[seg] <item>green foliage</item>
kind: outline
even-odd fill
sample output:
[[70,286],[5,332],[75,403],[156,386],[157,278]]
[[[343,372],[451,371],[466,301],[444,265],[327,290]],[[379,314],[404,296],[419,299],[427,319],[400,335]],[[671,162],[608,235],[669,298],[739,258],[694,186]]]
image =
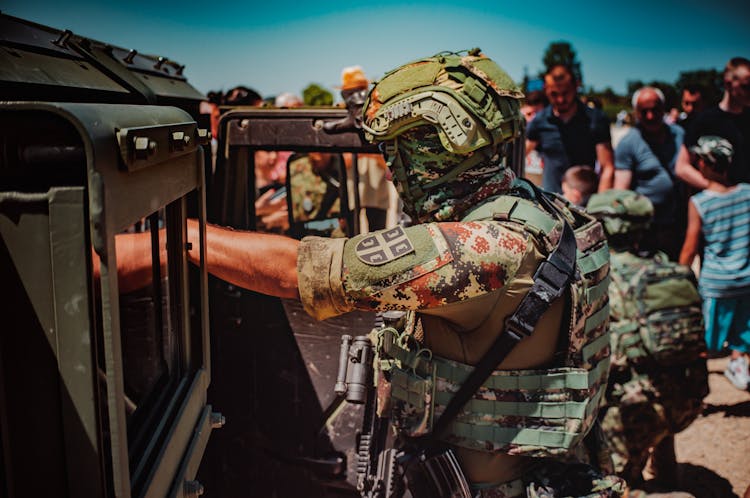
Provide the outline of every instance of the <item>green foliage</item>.
[[305,106],[331,106],[333,103],[333,95],[329,91],[314,83],[312,83],[303,90],[303,98]]
[[578,82],[583,82],[580,62],[577,58],[577,53],[570,43],[566,41],[559,41],[555,42],[551,42],[547,48],[543,56],[543,63],[545,72],[555,65],[564,65],[570,68]]
[[681,99],[680,93],[675,85],[671,83],[663,81],[654,80],[648,83],[644,83],[642,80],[627,81],[628,95],[630,97],[639,89],[646,86],[650,86],[660,89],[663,93],[665,97],[665,109],[668,110],[674,107],[679,108]]
[[611,87],[606,87],[604,90],[598,91],[591,87],[589,87],[581,96],[587,101],[599,102],[603,111],[607,116],[610,121],[615,122],[617,113],[621,110],[629,107],[629,101],[627,96],[618,95]]
[[619,112],[627,107],[619,103],[615,102],[603,102],[602,110],[607,117],[610,122],[613,123],[617,120],[617,115]]
[[629,80],[627,83],[627,92],[628,96],[631,96],[640,88],[647,86],[643,81],[639,80]]
[[723,77],[722,72],[715,69],[697,69],[699,70],[684,71],[680,73],[676,82],[676,86],[680,93],[686,88],[696,88],[700,90],[703,96],[703,99],[707,106],[715,105],[721,99],[723,88]]
[[664,93],[665,99],[665,109],[668,110],[676,107],[679,108],[681,99],[679,94],[676,88],[673,84],[667,82],[659,81],[652,81],[649,85],[660,89]]

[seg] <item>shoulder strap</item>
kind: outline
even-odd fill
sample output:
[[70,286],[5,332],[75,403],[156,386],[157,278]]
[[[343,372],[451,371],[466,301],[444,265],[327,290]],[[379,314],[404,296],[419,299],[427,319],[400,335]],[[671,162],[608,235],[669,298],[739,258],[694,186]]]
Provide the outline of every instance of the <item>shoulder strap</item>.
[[534,275],[532,287],[523,298],[512,315],[506,319],[504,329],[461,386],[458,392],[452,397],[441,416],[437,421],[431,434],[433,438],[438,438],[466,403],[510,352],[522,339],[531,335],[540,317],[556,299],[562,296],[575,271],[576,261],[576,241],[573,229],[545,193],[529,183],[541,205],[561,220],[563,226],[562,233],[555,248],[540,265]]

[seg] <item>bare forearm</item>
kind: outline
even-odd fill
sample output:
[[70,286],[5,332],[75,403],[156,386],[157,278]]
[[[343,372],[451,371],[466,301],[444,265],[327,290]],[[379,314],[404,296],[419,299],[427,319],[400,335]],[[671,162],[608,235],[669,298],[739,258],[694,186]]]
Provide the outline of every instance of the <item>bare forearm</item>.
[[699,248],[702,223],[700,216],[691,199],[688,205],[688,222],[685,239],[679,258],[679,263],[685,265],[691,265],[697,253]]
[[[153,271],[151,236],[150,231],[141,233],[131,233],[119,234],[115,236],[115,248],[117,264],[118,288],[123,293],[131,292],[149,285],[153,278]],[[163,230],[161,230],[159,239],[160,245],[159,255],[162,275],[166,269],[166,244]],[[101,262],[97,253],[92,248],[92,262],[94,279],[99,280],[101,273]]]
[[602,168],[598,188],[598,192],[603,192],[612,188],[614,183],[615,176],[614,175],[614,168],[613,167],[609,168]]
[[[298,241],[287,237],[270,234],[240,231],[212,225],[206,227],[206,267],[210,273],[226,281],[247,289],[278,297],[299,299],[299,295],[296,268]],[[198,225],[196,220],[188,220],[188,238],[192,246],[189,252],[190,261],[198,264],[199,252]]]
[[603,192],[613,188],[615,177],[615,172],[613,152],[610,142],[596,144],[596,156],[601,168],[598,188],[598,192]]
[[708,182],[703,175],[689,164],[682,166],[682,167],[678,164],[676,168],[676,175],[686,183],[692,186],[700,189],[704,189],[708,186]]
[[708,182],[698,169],[694,168],[690,161],[690,155],[684,144],[681,148],[676,161],[675,170],[675,174],[686,183],[694,187],[701,189],[707,188]]
[[691,248],[686,247],[688,246],[683,246],[679,258],[679,263],[683,265],[690,266],[695,258],[696,251]]
[[531,151],[535,150],[538,144],[538,142],[536,141],[527,139],[525,143],[525,145],[526,155],[530,154]]
[[629,170],[625,170],[619,169],[615,170],[614,177],[614,184],[613,188],[625,190],[630,189],[632,181],[632,172]]

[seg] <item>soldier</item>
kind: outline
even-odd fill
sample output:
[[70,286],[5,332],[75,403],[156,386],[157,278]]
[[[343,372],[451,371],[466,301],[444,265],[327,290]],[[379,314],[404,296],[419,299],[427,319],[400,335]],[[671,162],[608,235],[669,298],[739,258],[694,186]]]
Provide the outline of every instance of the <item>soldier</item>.
[[[356,309],[408,311],[401,330],[379,338],[381,414],[390,414],[408,460],[410,447],[440,447],[445,454],[454,453],[471,486],[471,495],[487,497],[620,496],[625,484],[615,476],[605,478],[578,459],[582,440],[594,422],[609,368],[608,305],[608,251],[600,223],[582,211],[515,178],[512,167],[522,141],[521,93],[507,74],[476,49],[466,54],[444,53],[400,66],[375,84],[364,106],[364,127],[368,139],[381,143],[405,210],[417,224],[407,228],[397,227],[345,239],[307,237],[300,241],[273,235],[234,231],[212,226],[207,227],[207,266],[216,275],[237,285],[276,296],[301,299],[306,312],[320,320]],[[442,418],[462,392],[471,398],[453,416]],[[471,389],[472,369],[488,371]],[[196,239],[196,223],[189,223],[190,239]]]
[[591,196],[587,211],[603,222],[611,250],[610,320],[612,333],[612,365],[606,396],[606,406],[600,416],[602,425],[617,474],[625,478],[631,487],[640,484],[649,453],[653,449],[651,469],[656,478],[665,483],[675,485],[676,463],[674,449],[674,435],[687,427],[702,412],[702,400],[708,392],[701,300],[692,271],[686,266],[670,262],[664,253],[638,253],[638,243],[653,217],[653,205],[645,196],[626,190],[611,190]]
[[336,216],[340,213],[339,196],[339,172],[341,157],[333,154],[314,152],[292,156],[289,163],[292,200],[292,212],[294,221],[306,221]]

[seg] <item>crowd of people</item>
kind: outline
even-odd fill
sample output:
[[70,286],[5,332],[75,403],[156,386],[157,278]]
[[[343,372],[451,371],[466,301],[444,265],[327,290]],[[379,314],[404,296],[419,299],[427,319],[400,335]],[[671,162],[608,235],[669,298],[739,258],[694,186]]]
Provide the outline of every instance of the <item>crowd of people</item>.
[[[750,164],[746,158],[750,144],[750,61],[740,57],[729,60],[723,72],[724,92],[720,102],[712,106],[703,101],[701,89],[693,86],[682,89],[682,113],[678,120],[666,113],[664,94],[657,87],[641,87],[631,96],[635,123],[621,135],[614,149],[614,176],[608,172],[611,150],[609,131],[595,107],[588,109],[576,99],[572,72],[560,67],[550,69],[545,78],[545,92],[550,104],[532,116],[528,128],[527,152],[541,156],[543,188],[560,191],[569,201],[583,207],[603,221],[612,251],[610,297],[612,305],[613,365],[603,413],[600,417],[617,474],[626,478],[631,487],[637,487],[650,456],[650,475],[675,480],[674,434],[687,426],[700,412],[701,401],[708,391],[706,367],[699,357],[731,354],[724,376],[739,390],[749,389],[748,353],[750,349],[750,242]],[[642,315],[648,301],[635,286],[651,266],[663,281],[670,273],[674,261],[699,271],[697,304],[701,309],[700,336],[677,332],[683,354],[699,337],[706,345],[693,349],[693,357],[683,358],[678,367],[662,361],[654,366],[642,362],[645,353],[632,346],[633,321],[637,319],[659,329]],[[691,323],[671,315],[674,324]],[[535,104],[539,97],[535,94],[529,101]],[[627,306],[628,299],[639,302]]]
[[[402,309],[414,312],[395,342],[382,335],[378,339],[385,398],[400,436],[407,440],[434,432],[452,446],[478,497],[551,496],[622,496],[627,482],[635,498],[649,457],[653,474],[668,483],[677,479],[673,436],[697,417],[708,389],[706,357],[730,354],[725,376],[740,390],[750,385],[750,118],[750,59],[732,58],[723,70],[724,93],[717,105],[701,102],[700,88],[683,89],[683,116],[667,114],[664,95],[657,87],[641,87],[631,96],[635,120],[613,148],[609,121],[601,110],[582,102],[573,70],[560,64],[547,69],[543,91],[526,96],[505,85],[502,70],[476,51],[466,55],[444,54],[399,67],[374,85],[362,117],[367,139],[384,144],[385,161],[370,158],[381,185],[391,175],[412,225],[346,239],[270,239],[209,227],[208,248],[221,246],[224,260],[208,269],[245,287],[278,296],[301,299],[307,313],[321,320],[357,308],[372,310]],[[488,348],[503,351],[463,411],[452,412],[450,397],[459,397],[467,369],[480,370]],[[520,138],[525,128],[528,176],[544,190],[514,179],[498,146]],[[597,456],[580,457],[574,447],[594,424],[597,405],[603,432],[590,431]],[[441,108],[462,109],[461,121],[437,120],[426,111]],[[386,227],[382,212],[367,212],[371,230]],[[469,144],[453,130],[483,129]],[[247,248],[261,248],[275,253],[273,265]],[[256,166],[275,172],[276,160],[256,158]],[[613,361],[608,383],[602,366],[609,350]],[[582,467],[562,459],[529,457],[575,456]],[[360,86],[341,89],[364,91],[370,84],[362,75]],[[446,412],[456,419],[452,425],[439,423]],[[262,193],[255,208],[262,213],[267,199]],[[409,107],[410,120],[401,120],[397,112]],[[243,259],[243,272],[232,271],[236,259]],[[572,286],[570,300],[561,298],[566,285]],[[613,327],[610,341],[605,326],[608,317]],[[578,273],[569,267],[578,252]]]
[[562,192],[569,200],[583,206],[592,192],[611,188],[632,190],[648,198],[654,207],[653,220],[639,247],[643,251],[664,253],[671,259],[691,266],[699,257],[701,268],[700,286],[705,310],[709,351],[714,355],[729,350],[732,359],[725,374],[737,388],[747,389],[749,379],[747,354],[750,349],[750,319],[745,312],[750,309],[750,284],[746,273],[750,271],[750,246],[747,235],[750,230],[750,204],[746,183],[750,178],[750,164],[746,158],[750,144],[750,60],[738,57],[727,62],[723,73],[724,91],[721,101],[712,106],[706,105],[699,87],[691,86],[682,90],[683,114],[677,124],[670,123],[666,111],[664,94],[656,87],[643,87],[634,92],[632,99],[635,122],[621,138],[614,149],[614,175],[609,174],[611,145],[608,125],[600,110],[587,107],[575,97],[575,83],[572,72],[559,66],[550,70],[545,79],[545,92],[550,104],[535,115],[528,126],[527,151],[539,153],[543,166],[542,186],[549,190]]

